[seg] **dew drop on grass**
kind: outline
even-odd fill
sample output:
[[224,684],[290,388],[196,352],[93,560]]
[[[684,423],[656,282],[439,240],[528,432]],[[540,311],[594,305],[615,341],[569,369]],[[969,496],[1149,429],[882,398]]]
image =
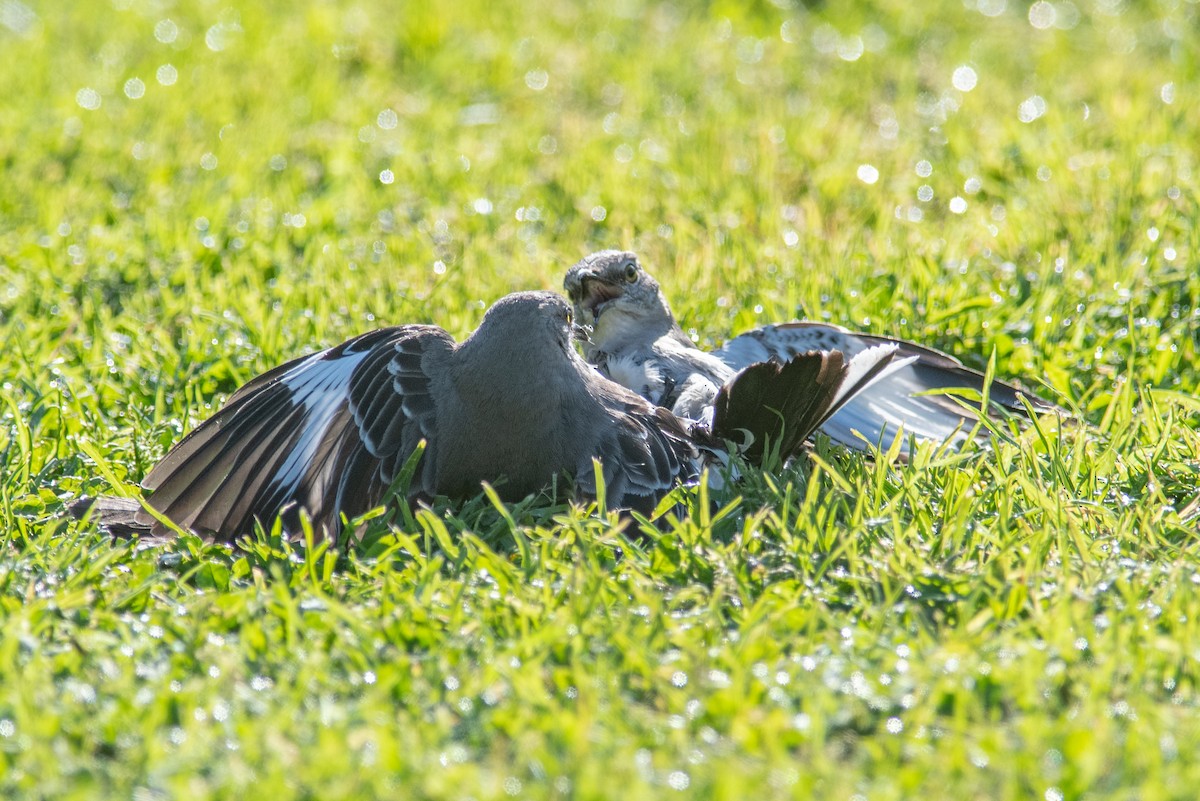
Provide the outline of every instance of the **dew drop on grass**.
[[376,120],[378,127],[384,130],[391,130],[396,128],[398,124],[398,115],[393,109],[388,108],[379,112]]
[[532,90],[537,91],[542,91],[548,86],[549,78],[547,71],[540,69],[535,69],[526,73],[524,78],[526,86]]
[[177,81],[178,77],[178,73],[175,67],[169,63],[160,66],[156,71],[156,79],[160,85],[167,86],[173,86]]
[[864,50],[864,44],[863,39],[859,36],[855,35],[840,38],[837,45],[837,53],[840,58],[845,61],[852,62],[859,60],[863,54]]
[[982,15],[990,17],[999,17],[1006,11],[1007,5],[1007,0],[978,0],[975,7]]
[[1041,117],[1046,113],[1047,105],[1044,99],[1038,95],[1034,95],[1021,102],[1018,108],[1018,117],[1021,122],[1030,123]]
[[857,170],[857,176],[859,180],[866,184],[871,185],[877,182],[880,174],[877,168],[870,164],[861,164]]
[[976,87],[978,78],[976,71],[972,67],[965,65],[961,65],[955,69],[952,75],[952,84],[955,89],[962,92],[970,92]]
[[709,684],[713,687],[719,689],[728,688],[731,684],[730,677],[723,671],[714,669],[709,671],[708,676]]
[[159,21],[155,26],[154,31],[154,35],[157,41],[161,43],[168,44],[175,42],[178,36],[179,30],[177,24],[169,18]]
[[80,107],[90,111],[98,109],[101,105],[101,95],[95,90],[89,87],[79,89],[76,95],[76,102]]
[[222,22],[209,28],[205,34],[205,44],[212,52],[220,52],[232,46],[244,29],[236,22]]
[[145,85],[143,81],[136,77],[128,80],[124,85],[124,92],[127,97],[134,100],[142,98],[145,93]]
[[1055,24],[1057,17],[1057,12],[1055,6],[1051,3],[1044,0],[1040,0],[1030,6],[1028,13],[1028,20],[1032,27],[1039,30],[1045,30],[1051,28]]

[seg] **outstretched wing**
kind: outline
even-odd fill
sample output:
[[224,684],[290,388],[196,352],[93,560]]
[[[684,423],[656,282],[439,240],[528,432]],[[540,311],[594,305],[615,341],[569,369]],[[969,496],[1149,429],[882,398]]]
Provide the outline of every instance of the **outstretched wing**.
[[[887,345],[896,347],[898,360],[908,359],[906,366],[892,371],[847,401],[844,407],[821,426],[820,430],[841,445],[862,449],[866,446],[857,431],[870,443],[888,442],[903,430],[904,436],[939,443],[948,439],[965,440],[979,413],[978,407],[972,409],[953,397],[926,393],[936,390],[967,390],[983,393],[986,377],[944,353],[903,340],[849,332],[837,326],[810,321],[764,326],[736,337],[713,353],[731,366],[741,368],[773,357],[783,360],[810,349],[839,349],[852,356],[871,346]],[[994,380],[987,391],[993,405],[1021,415],[1027,414],[1021,398],[1027,398],[1038,413],[1066,411],[1002,381]]]
[[[256,518],[266,526],[281,512],[292,525],[300,507],[308,512],[317,531],[335,536],[341,515],[354,516],[375,506],[422,437],[432,443],[436,433],[436,412],[428,375],[451,350],[454,341],[438,327],[404,326],[370,332],[326,351],[296,359],[248,382],[232,396],[223,408],[174,447],[143,481],[150,505],[181,527],[229,540],[248,532]],[[413,489],[432,493],[428,471],[417,470]]]
[[753,462],[761,461],[768,447],[777,448],[781,459],[785,460],[796,453],[807,438],[841,409],[874,384],[906,365],[894,361],[897,351],[894,345],[871,347],[849,358],[839,351],[812,351],[796,355],[785,361],[775,359],[754,363],[743,369],[719,390],[714,401],[712,431],[716,437],[745,443],[743,454]]
[[601,440],[595,453],[589,453],[576,469],[575,480],[577,490],[583,497],[596,498],[597,490],[592,458],[600,459],[606,490],[606,506],[612,509],[630,509],[646,514],[651,513],[663,497],[679,484],[694,481],[699,475],[699,455],[691,435],[682,422],[667,410],[650,404],[631,396],[619,415],[610,435]]

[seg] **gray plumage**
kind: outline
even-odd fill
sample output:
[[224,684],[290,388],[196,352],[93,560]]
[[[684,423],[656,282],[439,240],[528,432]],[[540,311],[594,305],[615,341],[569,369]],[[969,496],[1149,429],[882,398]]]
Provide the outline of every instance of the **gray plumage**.
[[[891,349],[896,359],[891,366],[852,393],[820,426],[821,431],[842,445],[863,450],[867,442],[888,444],[902,430],[907,454],[910,439],[935,442],[964,441],[978,414],[952,397],[920,394],[936,389],[984,390],[984,376],[945,354],[902,340],[854,333],[834,325],[810,322],[771,325],[742,334],[712,353],[700,350],[681,330],[657,282],[641,267],[634,253],[611,250],[590,254],[569,270],[563,283],[581,321],[593,324],[589,342],[583,345],[584,355],[608,376],[654,402],[689,418],[702,414],[717,390],[741,369],[770,360],[787,361],[805,353],[839,351],[851,362],[882,347]],[[1024,415],[1024,396],[1038,412],[1061,410],[998,380],[988,387],[991,403]]]
[[[574,479],[580,497],[595,498],[594,458],[601,461],[608,506],[648,511],[679,482],[694,480],[700,468],[697,444],[706,432],[690,430],[673,415],[607,379],[580,358],[572,346],[571,306],[554,292],[528,292],[509,295],[491,306],[477,330],[460,344],[437,326],[409,325],[372,331],[328,350],[288,362],[246,383],[217,413],[179,442],[145,478],[149,505],[181,527],[228,542],[251,531],[255,520],[268,527],[281,512],[288,530],[296,531],[297,509],[305,509],[318,533],[335,537],[341,522],[376,507],[422,439],[427,443],[412,480],[410,499],[478,494],[481,481],[493,482],[502,499],[518,499],[545,488],[559,475]],[[167,528],[129,500],[101,499],[92,514],[121,532],[165,534]]]

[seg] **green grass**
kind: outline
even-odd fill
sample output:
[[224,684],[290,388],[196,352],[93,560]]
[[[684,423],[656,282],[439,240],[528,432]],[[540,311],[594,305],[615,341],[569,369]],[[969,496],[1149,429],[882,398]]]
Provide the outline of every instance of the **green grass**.
[[[1028,2],[696,3],[244,3],[4,3],[0,35],[0,796],[7,798],[465,798],[1192,799],[1200,782],[1200,616],[1198,331],[1200,7],[1189,0]],[[568,264],[603,245],[637,249],[702,342],[764,322],[808,316],[915,339],[1014,377],[1080,412],[1080,426],[999,437],[993,453],[922,453],[898,467],[818,446],[813,458],[778,473],[749,476],[737,496],[689,497],[692,515],[643,533],[539,499],[499,512],[485,498],[424,514],[344,554],[265,538],[240,552],[187,540],[156,548],[112,541],[63,517],[63,502],[83,493],[129,491],[168,447],[246,379],[290,357],[383,324],[433,321],[460,337],[476,325],[486,304],[512,289],[557,287]],[[953,86],[959,66],[975,71],[970,92]]]

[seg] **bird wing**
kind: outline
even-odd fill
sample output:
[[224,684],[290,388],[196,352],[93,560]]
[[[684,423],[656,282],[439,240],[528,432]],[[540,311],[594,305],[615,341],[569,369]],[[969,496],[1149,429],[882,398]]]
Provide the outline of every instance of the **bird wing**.
[[710,353],[735,370],[740,370],[754,364],[774,359],[785,362],[797,355],[813,351],[840,351],[850,357],[862,350],[868,345],[857,335],[836,325],[805,321],[768,325],[741,334],[729,340],[720,348]]
[[[309,513],[316,530],[336,534],[342,512],[351,517],[377,504],[421,439],[432,441],[436,432],[436,408],[430,389],[430,368],[450,353],[454,340],[438,327],[402,326],[369,332],[331,349],[294,360],[248,382],[215,415],[192,431],[148,475],[142,485],[151,492],[149,504],[181,527],[231,540],[249,531],[255,518],[268,525],[279,513],[295,514],[301,506]],[[413,489],[432,494],[430,472],[418,470]]]
[[[764,326],[736,337],[713,353],[730,365],[738,368],[774,357],[782,360],[811,348],[841,350],[854,355],[872,346],[896,347],[896,360],[906,362],[902,368],[894,369],[852,397],[819,428],[835,442],[863,450],[867,443],[886,443],[903,430],[904,436],[939,443],[952,439],[963,442],[978,417],[979,408],[952,396],[923,393],[951,389],[983,393],[986,382],[984,374],[968,367],[950,355],[900,339],[853,333],[834,325],[810,321]],[[1066,412],[1056,405],[1041,400],[1010,384],[994,379],[987,390],[991,404],[1021,415],[1028,414],[1021,398],[1027,398],[1036,412]]]
[[717,438],[744,442],[743,453],[750,461],[761,461],[768,447],[776,446],[783,461],[795,454],[811,434],[873,384],[906,365],[894,361],[898,349],[892,345],[870,347],[849,358],[840,351],[811,351],[796,355],[785,361],[774,359],[755,363],[743,369],[719,390],[714,401],[712,431]]
[[577,491],[584,497],[595,498],[597,493],[593,458],[600,459],[606,491],[606,504],[608,508],[632,509],[646,514],[652,512],[662,498],[679,483],[694,481],[699,473],[698,453],[690,434],[681,421],[668,411],[631,396],[611,410],[615,412],[616,424],[608,436],[601,440],[597,449],[580,461],[575,473]]

